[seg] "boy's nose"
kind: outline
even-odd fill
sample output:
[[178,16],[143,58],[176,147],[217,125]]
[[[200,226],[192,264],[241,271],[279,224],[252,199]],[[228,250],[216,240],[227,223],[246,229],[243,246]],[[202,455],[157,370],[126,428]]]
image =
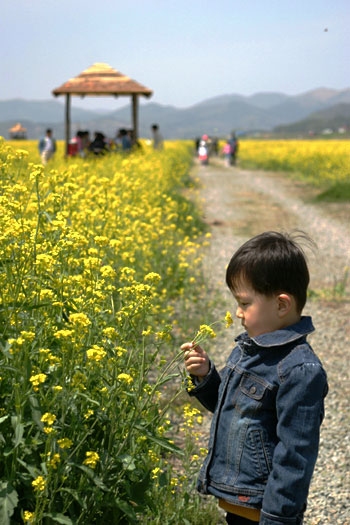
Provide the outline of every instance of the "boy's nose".
[[236,310],[236,316],[237,318],[241,318],[243,317],[243,313],[241,308],[238,306]]

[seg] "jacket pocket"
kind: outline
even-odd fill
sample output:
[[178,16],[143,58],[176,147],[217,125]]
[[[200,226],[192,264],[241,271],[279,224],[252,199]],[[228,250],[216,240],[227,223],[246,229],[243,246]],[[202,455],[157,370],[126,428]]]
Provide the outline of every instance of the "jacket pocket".
[[255,474],[256,478],[266,483],[272,467],[272,459],[266,439],[264,439],[264,431],[261,429],[253,429],[249,430],[248,429],[245,451],[250,457],[252,462],[252,466],[254,465]]
[[262,400],[263,397],[268,386],[256,380],[256,378],[249,375],[247,375],[242,378],[240,386],[241,391],[248,397],[258,401]]

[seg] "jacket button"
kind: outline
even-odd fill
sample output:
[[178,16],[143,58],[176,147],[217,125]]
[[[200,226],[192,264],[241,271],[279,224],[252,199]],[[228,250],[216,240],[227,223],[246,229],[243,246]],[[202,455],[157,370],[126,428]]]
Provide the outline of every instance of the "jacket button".
[[256,392],[256,387],[254,386],[253,385],[250,389],[250,393],[253,394],[257,393]]

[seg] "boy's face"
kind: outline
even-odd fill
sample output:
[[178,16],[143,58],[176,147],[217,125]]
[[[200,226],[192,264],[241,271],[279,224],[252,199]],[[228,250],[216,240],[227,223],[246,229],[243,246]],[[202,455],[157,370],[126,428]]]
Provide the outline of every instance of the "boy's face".
[[251,286],[243,280],[240,280],[235,289],[234,296],[238,304],[236,312],[236,316],[240,319],[242,324],[248,333],[249,337],[255,337],[262,334],[274,331],[281,328],[281,320],[278,314],[279,308],[278,294],[271,296],[266,296],[259,293],[255,292]]

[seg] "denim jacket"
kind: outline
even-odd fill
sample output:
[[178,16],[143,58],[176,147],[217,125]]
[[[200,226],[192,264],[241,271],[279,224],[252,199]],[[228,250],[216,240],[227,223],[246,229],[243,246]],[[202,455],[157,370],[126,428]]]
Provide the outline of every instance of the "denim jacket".
[[310,317],[302,317],[298,323],[283,329],[249,338],[247,331],[235,339],[237,343],[220,375],[212,363],[208,375],[188,393],[195,396],[213,415],[207,456],[200,472],[197,488],[201,493],[214,495],[233,504],[261,509],[260,525],[302,524],[309,486],[318,453],[320,426],[324,416],[324,399],[328,390],[326,374],[319,360],[306,340],[306,336],[314,330]]

